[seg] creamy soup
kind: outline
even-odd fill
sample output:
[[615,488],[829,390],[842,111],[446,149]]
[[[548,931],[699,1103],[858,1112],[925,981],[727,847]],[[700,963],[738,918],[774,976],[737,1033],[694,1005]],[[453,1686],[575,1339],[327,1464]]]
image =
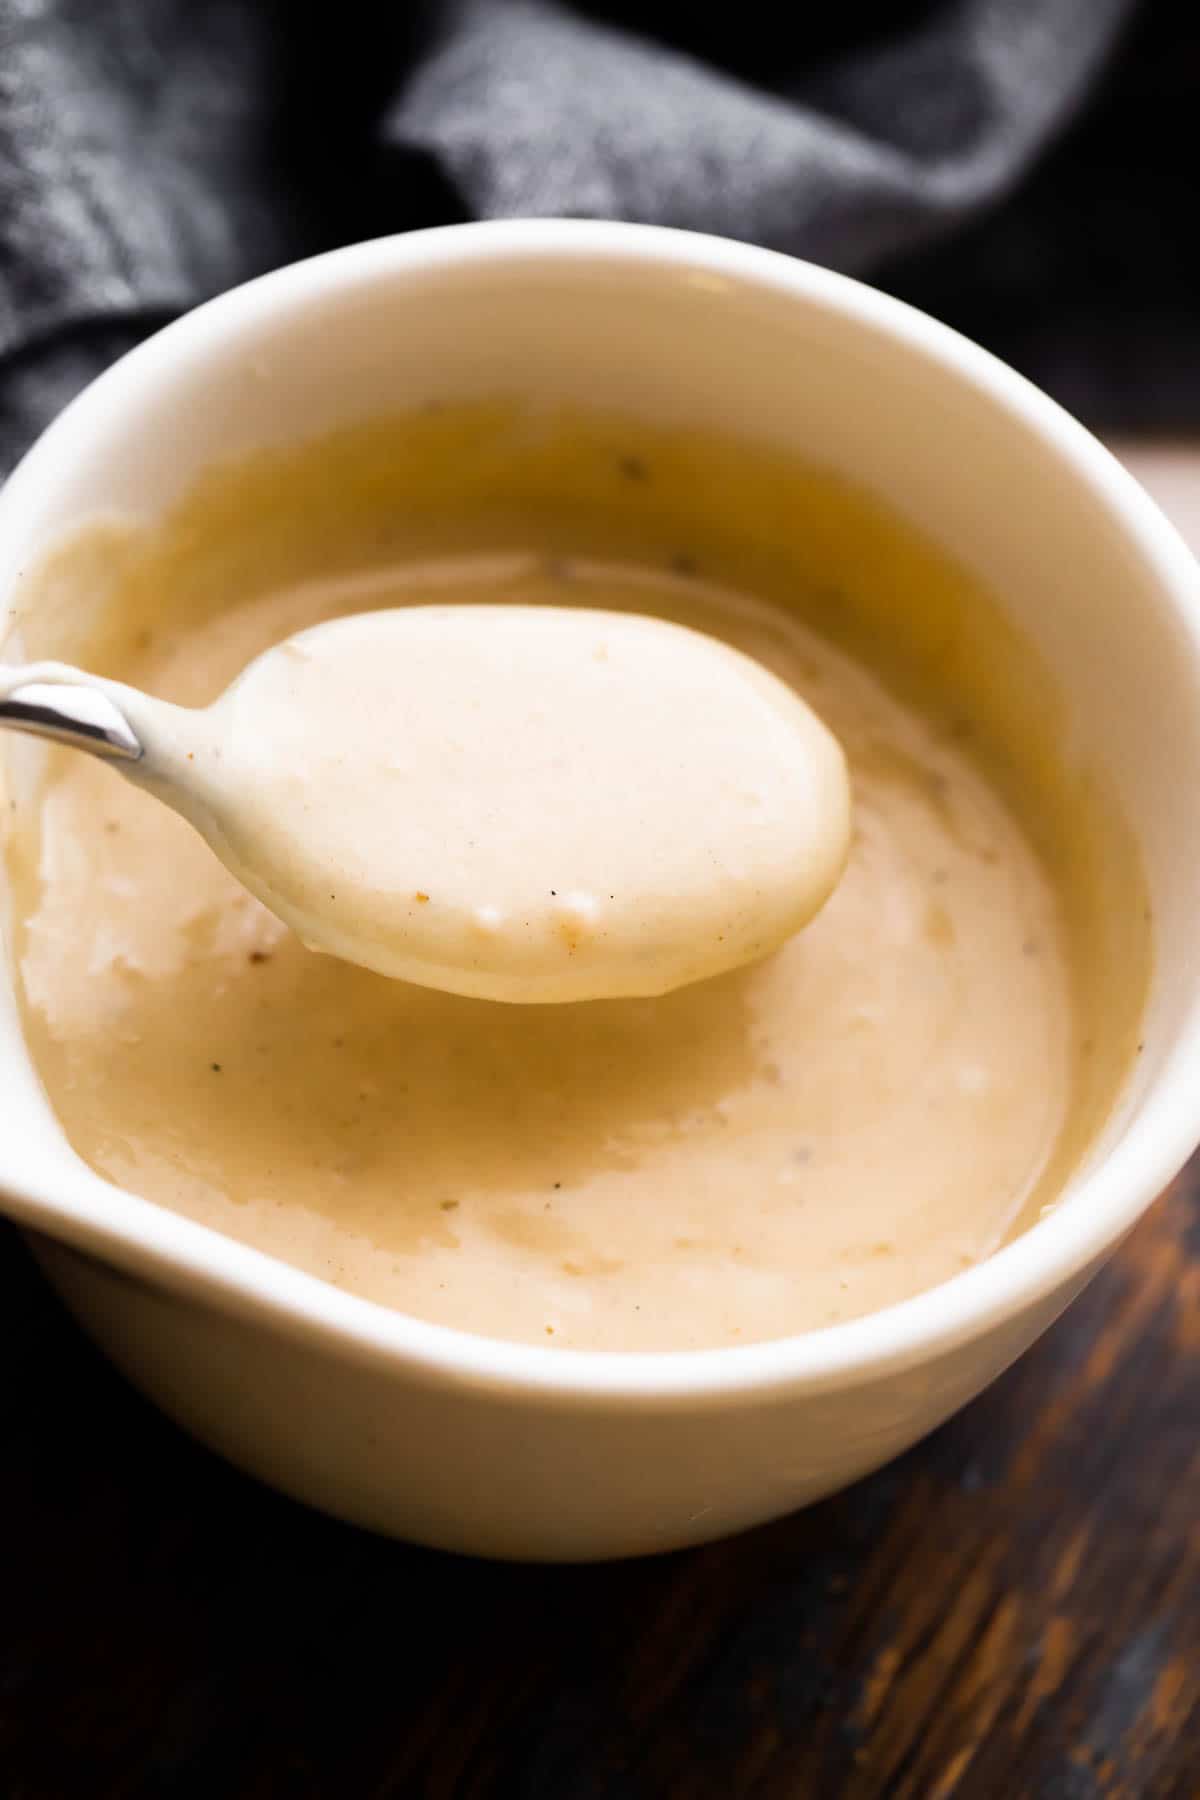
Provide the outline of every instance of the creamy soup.
[[114,690],[146,753],[122,771],[171,803],[203,833],[228,867],[309,945],[393,977],[467,996],[523,1004],[656,995],[754,960],[798,932],[830,894],[849,852],[850,804],[846,763],[835,738],[793,689],[719,640],[649,616],[575,606],[457,604],[392,606],[330,619],[267,649],[208,708],[171,707],[129,688]]
[[[741,450],[629,433],[629,451],[608,422],[530,423],[503,413],[410,422],[217,476],[155,534],[98,527],[45,576],[20,650],[66,655],[189,706],[208,703],[255,654],[318,621],[377,607],[502,601],[653,616],[697,629],[749,656],[803,698],[845,748],[853,783],[854,837],[842,881],[813,923],[763,960],[660,997],[513,1007],[407,985],[309,951],[230,876],[188,827],[104,766],[22,744],[9,842],[20,997],[27,1037],[58,1116],[80,1155],[112,1181],[367,1297],[438,1323],[565,1348],[684,1348],[744,1343],[846,1320],[917,1292],[975,1263],[1054,1200],[1133,1052],[1150,942],[1124,840],[1104,842],[1103,809],[1055,769],[1052,696],[976,585],[869,500],[838,483]],[[341,470],[342,512],[306,503]],[[57,605],[92,584],[101,601],[87,618]],[[1089,900],[1102,872],[1126,884],[1104,909]],[[697,507],[697,467],[708,471],[720,506]],[[460,453],[468,429],[485,440],[474,474]],[[383,443],[396,485],[379,480]]]

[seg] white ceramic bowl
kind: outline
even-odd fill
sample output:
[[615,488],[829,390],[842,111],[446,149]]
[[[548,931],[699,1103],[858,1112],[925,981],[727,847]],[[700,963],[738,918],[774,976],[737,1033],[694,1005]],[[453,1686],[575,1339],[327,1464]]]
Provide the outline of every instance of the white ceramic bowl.
[[835,1329],[742,1348],[668,1354],[582,1353],[498,1342],[418,1322],[356,1298],[103,1182],[70,1152],[31,1070],[6,982],[0,1001],[0,1188],[66,1302],[119,1366],[169,1413],[236,1463],[304,1499],[362,1524],[436,1545],[506,1557],[595,1558],[681,1547],[768,1519],[824,1495],[894,1456],[972,1397],[1053,1321],[1178,1169],[1200,1136],[1200,975],[1195,915],[1200,882],[1200,604],[1196,564],[1153,504],[1097,443],[1044,397],[977,348],[899,303],[817,268],[730,242],[619,224],[515,222],[451,228],[353,247],[271,275],[204,306],[125,358],[54,422],[0,495],[0,594],[48,542],[98,509],[157,515],[211,459],[418,403],[424,398],[520,391],[752,431],[854,474],[979,571],[1058,675],[1079,745],[1111,771],[1140,843],[1157,922],[1159,969],[1145,1025],[1145,1049],[1121,1105],[1058,1211],[991,1259],[916,1299]]

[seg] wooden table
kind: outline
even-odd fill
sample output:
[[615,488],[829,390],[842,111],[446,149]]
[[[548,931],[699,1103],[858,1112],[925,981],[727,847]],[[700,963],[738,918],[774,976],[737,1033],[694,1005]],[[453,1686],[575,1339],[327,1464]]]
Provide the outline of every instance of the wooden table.
[[[1200,1172],[1184,1176],[1049,1337],[983,1397],[897,1464],[819,1507],[731,1542],[657,1561],[589,1569],[495,1568],[377,1541],[271,1496],[191,1444],[122,1385],[61,1315],[12,1236],[0,1239],[3,1338],[0,1629],[0,1795],[5,1800],[121,1800],[163,1795],[186,1800],[780,1800],[1196,1800],[1200,1793]],[[1160,451],[1138,465],[1200,543],[1200,456]]]

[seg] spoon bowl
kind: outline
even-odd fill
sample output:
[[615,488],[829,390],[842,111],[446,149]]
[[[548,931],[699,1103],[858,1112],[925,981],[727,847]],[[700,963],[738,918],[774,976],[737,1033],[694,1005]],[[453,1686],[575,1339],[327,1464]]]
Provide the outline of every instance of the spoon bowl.
[[846,760],[831,733],[793,691],[749,658],[692,629],[637,615],[543,605],[412,606],[333,620],[285,641],[255,660],[209,708],[185,709],[56,663],[8,671],[0,688],[0,721],[99,754],[190,822],[243,884],[311,947],[410,982],[477,998],[530,1004],[659,994],[757,959],[805,925],[835,887],[849,853],[850,805]]

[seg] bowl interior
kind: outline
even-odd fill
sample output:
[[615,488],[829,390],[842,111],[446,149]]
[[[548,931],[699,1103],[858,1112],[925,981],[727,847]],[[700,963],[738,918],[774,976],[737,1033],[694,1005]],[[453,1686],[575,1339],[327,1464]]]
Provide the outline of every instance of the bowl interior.
[[[1145,1049],[1085,1168],[1135,1137],[1156,1099],[1157,1160],[1128,1161],[1126,1185],[1141,1170],[1140,1205],[1190,1146],[1178,1092],[1168,1120],[1157,1076],[1194,1053],[1193,900],[1200,872],[1193,794],[1200,792],[1200,657],[1191,560],[1148,501],[1087,434],[983,354],[870,290],[767,254],[673,233],[585,226],[470,228],[363,246],[257,282],[175,325],[97,383],[48,433],[0,498],[0,584],[12,621],[4,654],[25,654],[34,625],[27,574],[54,541],[98,513],[153,521],[213,462],[436,403],[489,396],[612,409],[668,426],[704,427],[792,450],[871,489],[983,579],[1049,670],[1055,746],[1084,782],[1106,782],[1133,830],[1153,912],[1158,969],[1143,1030]],[[10,999],[0,1007],[0,1053],[21,1132],[9,1131],[2,1180],[47,1206],[55,1195],[105,1189],[71,1158],[23,1056]],[[40,747],[15,740],[0,746],[1,779],[17,800],[37,787]],[[55,595],[37,591],[37,653],[52,653]],[[1129,1193],[1104,1227],[1113,1237],[1134,1203]],[[1072,1253],[1079,1264],[1098,1247],[1094,1237]],[[1113,916],[1112,957],[1120,958],[1120,919]]]

